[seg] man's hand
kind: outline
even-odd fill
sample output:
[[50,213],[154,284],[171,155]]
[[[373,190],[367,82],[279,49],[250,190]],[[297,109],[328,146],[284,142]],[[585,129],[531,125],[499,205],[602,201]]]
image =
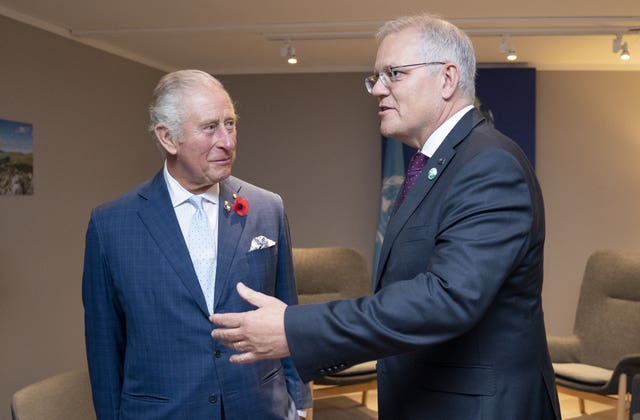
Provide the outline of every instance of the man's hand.
[[247,287],[243,283],[238,283],[237,290],[241,297],[258,308],[256,310],[240,313],[212,314],[209,321],[220,326],[212,331],[212,337],[221,341],[226,346],[241,353],[230,356],[230,361],[237,363],[249,363],[264,359],[274,359],[286,357],[290,355],[284,328],[284,313],[287,305],[276,298],[255,291]]

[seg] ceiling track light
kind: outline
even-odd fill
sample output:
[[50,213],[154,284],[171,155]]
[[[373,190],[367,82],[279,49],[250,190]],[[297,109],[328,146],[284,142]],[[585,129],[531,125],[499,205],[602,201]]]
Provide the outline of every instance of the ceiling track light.
[[500,43],[499,50],[501,54],[506,54],[507,61],[513,61],[517,60],[517,54],[515,48],[512,44],[509,35],[505,34],[506,35],[502,35]]
[[626,61],[631,58],[628,47],[628,43],[623,41],[623,37],[621,34],[617,34],[613,41],[613,45],[612,49],[614,54],[620,52],[620,59]]
[[288,63],[292,65],[297,64],[298,60],[295,51],[295,49],[291,44],[289,40],[287,40],[285,44],[281,47],[281,55],[282,57],[286,57]]
[[623,45],[622,50],[620,55],[620,59],[625,61],[630,60],[631,56],[628,49],[626,41]]

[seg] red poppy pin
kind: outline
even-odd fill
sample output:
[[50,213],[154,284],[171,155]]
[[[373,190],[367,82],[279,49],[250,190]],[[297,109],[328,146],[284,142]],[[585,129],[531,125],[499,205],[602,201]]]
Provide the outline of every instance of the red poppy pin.
[[231,206],[226,200],[224,203],[224,207],[227,212],[229,212],[232,210],[239,216],[243,217],[247,215],[250,209],[248,200],[236,194],[233,194],[234,201]]

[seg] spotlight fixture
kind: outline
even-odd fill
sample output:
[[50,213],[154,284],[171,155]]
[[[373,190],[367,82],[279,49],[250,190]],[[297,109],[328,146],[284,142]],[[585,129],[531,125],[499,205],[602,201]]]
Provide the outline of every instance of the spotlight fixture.
[[288,63],[292,65],[297,64],[298,61],[295,52],[295,48],[291,45],[290,41],[287,41],[281,48],[281,55],[282,57],[286,57]]
[[623,38],[621,34],[617,34],[613,41],[613,45],[612,49],[614,53],[620,52],[620,59],[626,61],[631,58],[629,51],[627,42],[623,42]]
[[620,59],[626,61],[630,59],[631,58],[627,45],[626,41],[623,46],[622,51],[620,55]]
[[499,48],[500,53],[505,54],[508,61],[513,61],[517,60],[517,54],[515,48],[512,44],[510,40],[510,35],[502,35]]

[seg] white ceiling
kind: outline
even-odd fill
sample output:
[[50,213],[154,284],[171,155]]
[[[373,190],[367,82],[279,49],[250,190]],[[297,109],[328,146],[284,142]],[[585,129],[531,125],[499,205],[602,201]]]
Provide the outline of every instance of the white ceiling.
[[[603,1],[599,0],[428,0],[325,0],[321,1],[289,0],[179,0],[0,0],[0,14],[166,71],[184,68],[198,68],[217,74],[359,71],[371,71],[376,49],[373,33],[383,21],[399,16],[427,11],[450,19],[471,34],[479,63],[506,63],[505,55],[499,52],[501,34],[508,34],[518,53],[518,63],[546,70],[640,70],[640,0]],[[615,33],[622,33],[632,55],[631,61],[623,62],[611,51]],[[288,65],[280,55],[282,40],[291,38],[299,60],[297,65]]]

